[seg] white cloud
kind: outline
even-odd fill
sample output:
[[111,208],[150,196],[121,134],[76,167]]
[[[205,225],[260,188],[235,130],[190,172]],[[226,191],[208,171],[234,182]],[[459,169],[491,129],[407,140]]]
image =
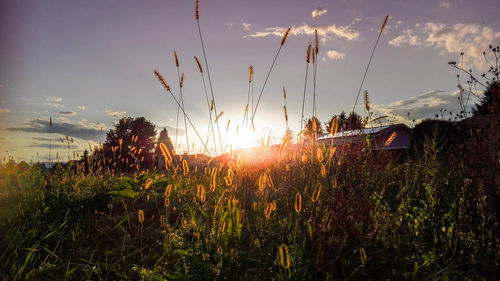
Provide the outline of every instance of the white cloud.
[[320,17],[320,16],[325,14],[329,11],[327,9],[320,7],[315,9],[312,12],[312,16],[313,18]]
[[242,23],[242,25],[243,29],[247,31],[251,31],[251,24],[247,23]]
[[10,109],[4,108],[0,108],[0,113],[9,113],[10,111]]
[[86,110],[86,106],[82,105],[76,107],[78,108],[78,109],[82,111],[85,111]]
[[54,107],[61,108],[59,107],[64,107],[64,105],[58,103],[46,102],[47,103],[42,103],[42,105],[44,105]]
[[116,111],[105,108],[104,110],[107,115],[115,118],[120,118],[127,114],[127,112],[123,111]]
[[235,25],[232,23],[226,23],[226,27],[227,26],[231,28]]
[[[461,110],[458,100],[460,94],[458,90],[451,93],[438,90],[434,90],[403,100],[396,101],[388,104],[373,104],[372,106],[373,110],[394,118],[396,123],[404,122],[415,119],[417,121],[429,118],[434,118],[437,113],[439,118],[454,119],[456,114],[459,114]],[[470,112],[478,100],[473,96],[471,95],[466,111]]]
[[[349,26],[324,25],[314,26],[306,24],[299,26],[292,26],[289,36],[310,35],[314,35],[315,29],[319,30],[318,31],[318,36],[322,38],[331,39],[332,36],[342,38],[349,40],[354,40],[359,37],[360,33]],[[263,30],[265,31],[258,31],[244,37],[262,37],[273,36],[282,37],[288,28],[289,27],[270,27]]]
[[50,96],[44,99],[49,102],[58,103],[62,102],[62,98],[60,97],[52,96]]
[[351,21],[351,25],[353,25],[357,23],[362,21],[362,18],[360,17],[356,17]]
[[327,57],[331,60],[340,60],[344,58],[346,54],[338,52],[334,50],[329,50],[331,51],[327,51]]
[[424,24],[416,24],[414,30],[405,30],[402,35],[396,37],[388,43],[399,47],[407,45],[416,45],[421,44],[429,47],[433,47],[445,53],[457,55],[464,51],[464,63],[468,64],[472,64],[478,69],[482,70],[488,67],[487,63],[484,59],[483,54],[490,44],[495,45],[500,45],[500,32],[496,31],[489,27],[475,24],[463,24],[461,23],[450,25],[429,22]]
[[405,30],[402,35],[400,35],[394,38],[388,42],[390,45],[398,47],[405,45],[413,46],[420,45],[422,44],[421,39],[421,38],[417,36],[412,33],[414,31],[410,30]]
[[440,2],[439,3],[439,7],[442,8],[443,8],[447,9],[451,7],[451,2],[447,1],[442,1]]

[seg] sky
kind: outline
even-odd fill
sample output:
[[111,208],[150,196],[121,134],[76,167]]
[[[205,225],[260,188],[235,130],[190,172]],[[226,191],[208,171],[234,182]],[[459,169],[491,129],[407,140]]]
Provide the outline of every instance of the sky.
[[[463,64],[478,74],[488,67],[482,55],[489,45],[500,45],[500,0],[465,1],[433,1],[411,0],[400,1],[319,0],[307,1],[292,0],[254,1],[232,0],[200,0],[200,24],[218,113],[224,112],[220,117],[222,141],[235,147],[269,133],[275,142],[285,133],[283,86],[287,94],[286,102],[290,129],[295,133],[299,133],[306,67],[305,57],[308,43],[314,41],[314,30],[318,29],[319,45],[316,82],[317,118],[324,122],[342,111],[351,112],[366,67],[384,17],[391,15],[381,36],[362,89],[368,91],[372,110],[377,114],[389,116],[388,122],[398,123],[429,118],[440,112],[459,112],[456,71],[447,64],[452,60],[460,60],[460,53],[464,52]],[[144,117],[156,125],[157,131],[166,128],[174,140],[178,108],[172,97],[163,89],[152,72],[157,68],[171,87],[174,94],[179,96],[179,82],[173,52],[177,52],[180,64],[179,71],[185,75],[183,93],[185,111],[202,137],[207,138],[208,112],[202,78],[192,56],[197,56],[202,61],[207,87],[208,79],[194,13],[195,0],[134,1],[120,0],[96,1],[67,1],[61,0],[31,1],[0,1],[0,158],[9,157],[29,161],[47,161],[50,137],[53,150],[52,159],[58,152],[64,160],[68,155],[66,143],[60,142],[66,135],[74,139],[69,154],[80,153],[86,148],[100,144],[118,119],[125,116]],[[290,26],[291,32],[281,50],[263,92],[255,118],[256,133],[251,137],[241,129],[248,92],[248,66],[254,67],[254,99],[258,97],[283,35]],[[309,66],[304,117],[312,116],[313,75]],[[183,118],[180,114],[177,152],[187,150]],[[189,146],[198,152],[203,146],[188,123]],[[356,113],[366,116],[362,102],[358,102]],[[52,135],[49,135],[49,117],[53,120]],[[235,137],[237,125],[240,138]]]

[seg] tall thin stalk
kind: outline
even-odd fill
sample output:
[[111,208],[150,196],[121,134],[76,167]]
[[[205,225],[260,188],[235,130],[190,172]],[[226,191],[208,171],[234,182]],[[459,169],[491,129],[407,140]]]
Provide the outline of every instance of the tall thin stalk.
[[[208,151],[206,144],[201,137],[198,132],[196,128],[187,114],[184,109],[180,105],[180,103],[172,92],[170,87],[166,81],[157,70],[154,70],[154,73],[157,78],[167,92],[169,92],[172,97],[176,103],[180,108],[186,119],[189,123],[193,129],[195,133],[204,147],[206,152],[207,151]],[[210,157],[211,156],[209,152],[208,152]]]
[[[182,90],[183,88],[184,72],[181,77],[179,65],[180,67],[178,56],[175,50],[173,51],[174,55],[175,61],[178,77],[179,89],[179,95],[180,107],[181,105],[184,110],[183,92]],[[185,116],[184,115],[184,120],[186,139],[187,152],[189,155],[189,141],[188,137],[187,124]],[[175,145],[177,145],[178,128],[179,118],[179,108],[177,109],[176,128],[176,132]]]
[[[250,110],[253,112],[253,68],[252,64],[249,68],[248,90],[247,97],[247,102],[245,107],[243,120],[242,124],[242,128],[244,128],[246,123],[246,125],[248,125],[249,117],[249,111]],[[252,107],[249,109],[250,105],[250,97],[252,93]]]
[[51,157],[51,144],[52,128],[52,119],[50,116],[49,121],[49,170],[52,166]]
[[194,56],[195,62],[196,62],[201,76],[204,89],[209,117],[209,124],[207,130],[207,137],[206,142],[208,145],[210,136],[211,132],[212,133],[214,144],[215,155],[217,155],[217,147],[214,131],[214,126],[212,116],[212,112],[210,106],[210,102],[208,97],[208,93],[205,80],[203,73],[203,69],[201,65],[201,64],[196,56]]
[[317,55],[319,51],[319,45],[317,29],[315,29],[315,46],[313,54],[313,117],[316,117],[316,79],[317,71],[318,59]]
[[301,117],[300,128],[300,132],[302,131],[303,127],[304,117],[304,113],[305,99],[307,86],[308,70],[310,61],[312,44],[310,43],[309,43],[307,48],[306,57],[306,68],[304,86],[303,97],[302,108]]
[[367,73],[373,57],[375,50],[377,46],[382,33],[385,27],[388,20],[389,15],[386,15],[386,16],[380,29],[377,39],[373,48],[367,65],[361,82],[356,98],[353,108],[352,113],[354,113],[357,102],[359,98],[360,93],[366,77]]
[[254,121],[255,115],[257,111],[259,103],[268,80],[270,75],[272,71],[278,56],[290,32],[291,28],[288,28],[281,40],[280,46],[275,56],[267,74],[266,78],[262,87],[254,109],[252,113],[252,119],[251,117],[252,122],[252,126],[254,126]]
[[[209,82],[210,89],[212,100],[213,109],[214,109],[215,116],[218,116],[215,100],[210,72],[205,49],[201,30],[199,20],[199,0],[196,0],[195,15],[195,19],[196,19],[199,36],[203,53],[205,65],[207,70],[207,75]],[[224,149],[222,144],[222,140],[220,132],[220,128],[219,124],[216,119],[215,124],[216,122],[217,128],[217,129],[219,140],[221,151],[221,153],[224,153]]]
[[286,135],[288,132],[289,128],[288,117],[287,110],[286,95],[286,91],[284,86],[283,85],[283,90],[284,106],[284,116],[286,123]]

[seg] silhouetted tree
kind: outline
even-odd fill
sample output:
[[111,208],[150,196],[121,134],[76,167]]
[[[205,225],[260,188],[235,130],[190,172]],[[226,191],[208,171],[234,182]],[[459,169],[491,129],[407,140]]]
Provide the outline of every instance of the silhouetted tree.
[[313,118],[308,119],[305,128],[305,135],[309,137],[311,137],[315,135],[316,137],[322,135],[324,132],[323,128],[320,121],[315,117],[311,117]]
[[158,169],[164,169],[165,167],[165,161],[159,146],[161,144],[159,143],[164,143],[171,154],[174,160],[175,158],[176,160],[175,155],[174,147],[166,129],[165,128],[160,132],[157,144],[155,150],[154,155],[155,153],[155,165],[156,163]]
[[493,113],[500,113],[500,83],[497,81],[493,81],[495,82],[490,83],[484,93],[483,96],[477,104],[473,112],[474,115],[485,115]]
[[463,66],[464,52],[461,52],[461,59],[457,64],[457,61],[451,61],[447,64],[463,73],[468,77],[464,86],[461,82],[460,74],[457,74],[459,93],[458,101],[462,109],[459,116],[462,118],[467,117],[466,109],[471,95],[477,96],[474,91],[478,85],[484,87],[484,95],[473,110],[473,115],[477,116],[500,112],[500,46],[493,47],[492,45],[489,45],[489,52],[484,51],[483,56],[485,61],[490,67],[479,76],[473,73],[472,68],[467,68]]
[[343,110],[339,115],[334,114],[327,123],[325,123],[326,130],[330,133],[332,128],[331,127],[333,119],[334,120],[339,124],[337,124],[338,128],[338,131],[352,130],[361,129],[362,127],[362,117],[358,114],[354,112],[350,112],[352,113],[347,117],[345,112]]
[[138,117],[134,119],[130,117],[124,117],[118,121],[114,128],[107,133],[106,140],[104,144],[104,152],[108,167],[115,167],[123,171],[129,171],[133,169],[144,168],[148,169],[152,168],[153,160],[153,151],[155,144],[155,139],[156,131],[154,125],[143,117]]

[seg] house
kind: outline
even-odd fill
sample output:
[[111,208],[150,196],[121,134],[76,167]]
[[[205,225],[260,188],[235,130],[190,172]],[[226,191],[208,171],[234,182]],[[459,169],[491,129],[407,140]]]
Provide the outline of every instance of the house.
[[371,144],[371,149],[375,151],[386,150],[390,150],[407,149],[410,145],[412,134],[412,130],[406,125],[401,123],[401,124],[388,125],[361,129],[344,131],[338,132],[334,135],[328,134],[318,138],[318,143],[327,145],[331,145],[340,146],[346,145],[353,146],[361,146],[365,145],[368,137]]

